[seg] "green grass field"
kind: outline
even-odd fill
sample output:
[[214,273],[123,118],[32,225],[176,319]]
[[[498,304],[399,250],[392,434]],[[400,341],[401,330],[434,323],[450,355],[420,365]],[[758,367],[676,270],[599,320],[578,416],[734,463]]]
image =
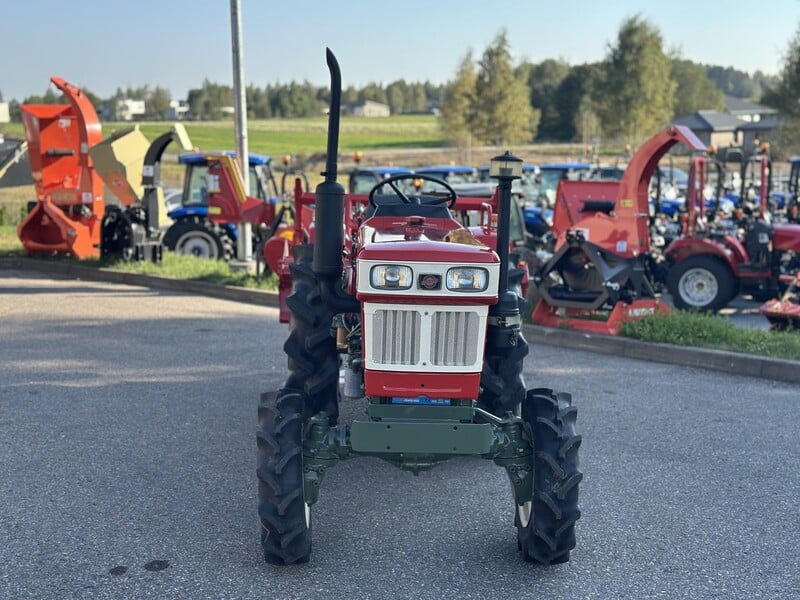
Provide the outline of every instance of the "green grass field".
[[[340,152],[345,153],[383,149],[436,148],[445,146],[439,127],[437,117],[433,115],[414,115],[370,119],[343,117],[340,130]],[[321,116],[316,118],[248,120],[248,143],[251,152],[268,154],[278,158],[285,154],[304,156],[324,152],[326,148],[327,132],[327,117]],[[224,121],[190,122],[184,123],[193,145],[204,150],[230,149],[235,147],[233,120]],[[139,124],[141,130],[148,139],[152,140],[169,129],[171,122],[144,122]],[[0,130],[10,137],[24,137],[24,132],[21,124],[14,123],[0,126]],[[107,136],[114,132],[131,125],[122,123],[103,123],[103,137]]]

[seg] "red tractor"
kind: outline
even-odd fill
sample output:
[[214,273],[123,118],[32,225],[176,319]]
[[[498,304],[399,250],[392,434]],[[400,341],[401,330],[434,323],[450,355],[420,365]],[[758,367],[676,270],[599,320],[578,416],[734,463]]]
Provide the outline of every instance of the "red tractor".
[[[518,546],[526,559],[545,564],[566,562],[575,544],[575,524],[580,515],[578,504],[580,436],[575,433],[576,412],[569,395],[542,388],[526,390],[521,371],[529,348],[521,332],[520,295],[514,291],[518,269],[509,264],[509,213],[512,183],[523,163],[509,154],[495,160],[493,173],[500,181],[495,199],[475,199],[475,206],[487,216],[483,224],[472,230],[453,218],[451,211],[461,200],[448,184],[429,178],[439,189],[409,195],[401,184],[406,174],[377,183],[367,195],[347,194],[337,180],[337,167],[341,82],[338,62],[328,49],[327,60],[331,76],[331,98],[325,178],[313,194],[295,194],[296,224],[290,241],[282,236],[273,238],[265,250],[285,286],[287,276],[291,286],[282,316],[290,322],[286,350],[289,375],[281,390],[263,395],[259,408],[258,452],[259,512],[264,560],[275,565],[307,562],[311,553],[311,512],[327,470],[346,458],[358,455],[376,456],[415,474],[457,455],[479,455],[503,466],[511,481]],[[339,400],[356,399],[366,404],[366,418],[339,424]]]
[[[670,264],[666,284],[676,308],[715,312],[726,306],[732,299],[741,293],[751,294],[757,299],[764,300],[778,296],[794,278],[800,267],[800,225],[785,223],[772,224],[768,204],[770,158],[764,153],[759,157],[761,185],[758,206],[748,209],[743,198],[737,211],[736,231],[721,227],[715,222],[706,222],[702,195],[695,189],[693,198],[687,201],[686,229],[683,236],[671,243],[663,253]],[[694,187],[702,186],[704,177],[700,174]],[[704,162],[694,161],[695,169],[704,167]]]

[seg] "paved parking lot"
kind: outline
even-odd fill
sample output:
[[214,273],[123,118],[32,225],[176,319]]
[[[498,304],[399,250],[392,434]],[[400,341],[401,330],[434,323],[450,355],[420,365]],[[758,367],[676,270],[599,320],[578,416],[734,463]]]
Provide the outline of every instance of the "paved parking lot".
[[[260,393],[281,385],[286,365],[281,346],[286,333],[274,309],[139,287],[55,279],[13,271],[0,273],[0,598],[663,598],[800,598],[799,458],[800,390],[794,385],[544,346],[532,348],[524,373],[529,384],[573,392],[583,436],[581,506],[577,547],[569,564],[544,569],[522,562],[516,550],[510,490],[503,471],[481,459],[456,459],[416,478],[376,459],[354,459],[331,470],[314,511],[314,554],[309,565],[277,569],[262,563],[258,539],[255,466],[256,404]],[[345,420],[362,413],[361,405],[343,407]]]

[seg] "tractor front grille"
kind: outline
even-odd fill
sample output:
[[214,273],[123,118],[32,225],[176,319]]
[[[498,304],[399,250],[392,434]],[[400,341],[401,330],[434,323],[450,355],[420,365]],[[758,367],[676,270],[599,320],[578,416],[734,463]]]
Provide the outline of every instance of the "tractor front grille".
[[414,310],[380,310],[375,312],[372,322],[373,330],[373,360],[380,364],[407,365],[416,365],[420,360],[421,314]]
[[431,363],[437,366],[461,366],[472,365],[475,361],[477,354],[477,347],[479,316],[474,312],[439,311],[432,315],[431,356]]
[[451,307],[435,306],[424,306],[379,308],[375,305],[366,305],[365,331],[367,338],[367,362],[369,367],[385,370],[394,367],[403,367],[407,370],[425,371],[434,368],[452,367],[459,371],[467,372],[479,367],[485,336],[485,323],[487,308],[483,306],[472,306],[457,310]]

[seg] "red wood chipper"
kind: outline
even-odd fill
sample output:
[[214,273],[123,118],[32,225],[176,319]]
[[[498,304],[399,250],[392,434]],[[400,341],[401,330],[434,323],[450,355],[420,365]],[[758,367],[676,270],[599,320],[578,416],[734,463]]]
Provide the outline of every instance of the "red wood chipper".
[[668,306],[656,297],[649,272],[650,247],[649,182],[661,158],[677,143],[684,143],[691,151],[705,151],[705,146],[687,127],[671,126],[645,142],[632,158],[620,182],[561,180],[558,184],[552,231],[557,238],[554,255],[533,278],[540,299],[532,315],[532,321],[537,324],[554,327],[568,327],[584,331],[617,335],[624,322],[649,316],[669,310]]
[[63,252],[72,254],[79,259],[99,256],[101,221],[104,211],[103,184],[95,172],[88,149],[100,142],[102,137],[99,119],[89,99],[77,88],[58,77],[52,77],[51,81],[70,100],[68,105],[21,105],[21,112],[29,149],[29,155],[38,201],[18,228],[18,235],[28,254]]

